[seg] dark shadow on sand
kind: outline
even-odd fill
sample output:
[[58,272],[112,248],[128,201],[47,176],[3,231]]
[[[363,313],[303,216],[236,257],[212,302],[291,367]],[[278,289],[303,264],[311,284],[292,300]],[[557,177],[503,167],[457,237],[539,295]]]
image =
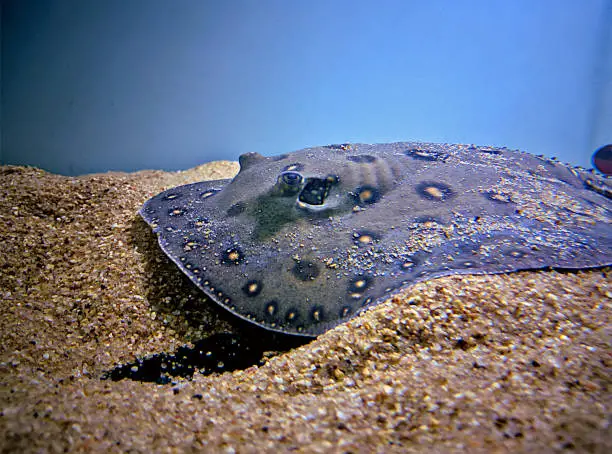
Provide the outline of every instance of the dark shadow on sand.
[[[120,365],[104,373],[103,378],[117,380],[128,378],[133,380],[163,383],[170,383],[173,377],[190,378],[196,372],[204,374],[221,373],[263,364],[268,358],[310,342],[311,338],[272,332],[248,322],[232,314],[211,300],[200,290],[167,258],[158,245],[156,236],[138,215],[131,225],[131,246],[136,247],[145,263],[146,297],[152,310],[162,317],[185,343],[192,342],[194,347],[182,346],[175,352],[164,352],[138,359],[131,363]],[[194,338],[193,332],[203,333],[201,337]]]

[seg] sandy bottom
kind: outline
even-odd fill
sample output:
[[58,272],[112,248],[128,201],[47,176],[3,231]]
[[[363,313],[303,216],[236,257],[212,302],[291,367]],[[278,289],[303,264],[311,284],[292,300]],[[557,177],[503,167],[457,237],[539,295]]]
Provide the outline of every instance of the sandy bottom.
[[103,371],[151,353],[169,351],[211,333],[232,329],[234,318],[206,300],[159,251],[154,237],[135,212],[148,197],[166,188],[198,180],[231,177],[237,170],[237,163],[219,162],[178,173],[150,171],[130,174],[113,173],[71,178],[49,174],[34,168],[0,166],[0,452],[289,452],[612,452],[611,405],[611,292],[609,268],[571,273],[548,271],[503,275],[447,277],[419,284],[384,304],[298,348],[271,358],[265,365],[231,373],[195,376],[171,385],[99,379]]

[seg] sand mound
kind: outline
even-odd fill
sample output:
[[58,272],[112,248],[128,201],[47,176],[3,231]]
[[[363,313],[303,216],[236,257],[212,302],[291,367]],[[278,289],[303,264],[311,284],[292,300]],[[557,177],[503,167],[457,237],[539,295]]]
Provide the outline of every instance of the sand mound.
[[0,449],[4,452],[156,452],[201,450],[207,452],[612,452],[610,421],[611,347],[611,290],[609,270],[589,270],[575,273],[523,272],[506,275],[449,277],[418,284],[399,296],[301,347],[272,358],[266,365],[230,373],[202,376],[165,386],[126,380],[115,382],[99,379],[103,371],[139,356],[170,350],[211,333],[232,329],[233,317],[206,300],[158,250],[154,237],[135,212],[148,197],[166,188],[198,180],[228,178],[237,171],[237,163],[218,162],[175,174],[155,171],[90,175],[76,178],[53,175],[34,168],[0,166]]

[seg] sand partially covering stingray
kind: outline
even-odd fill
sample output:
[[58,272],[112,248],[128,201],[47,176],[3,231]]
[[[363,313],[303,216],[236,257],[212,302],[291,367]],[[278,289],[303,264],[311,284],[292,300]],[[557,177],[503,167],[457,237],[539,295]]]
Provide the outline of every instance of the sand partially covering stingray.
[[610,270],[520,272],[506,275],[445,277],[416,285],[401,295],[300,347],[273,357],[264,365],[224,374],[201,375],[169,385],[99,379],[104,371],[147,354],[172,350],[212,333],[234,329],[235,318],[204,298],[161,253],[149,229],[136,212],[148,197],[172,186],[205,179],[230,178],[237,170],[237,163],[219,162],[176,173],[153,171],[63,177],[32,168],[0,166],[0,450],[4,452],[341,452],[612,452],[611,406],[612,350]]

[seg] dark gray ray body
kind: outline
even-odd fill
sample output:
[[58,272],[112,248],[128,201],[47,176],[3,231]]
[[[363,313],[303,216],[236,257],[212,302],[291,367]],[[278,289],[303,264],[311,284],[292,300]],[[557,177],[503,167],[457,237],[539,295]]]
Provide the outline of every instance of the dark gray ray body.
[[202,182],[170,189],[148,200],[139,213],[158,235],[162,249],[192,281],[215,301],[240,316],[266,328],[287,333],[315,336],[388,298],[392,294],[416,282],[451,274],[501,273],[525,269],[553,267],[578,269],[612,264],[611,188],[606,178],[525,153],[488,147],[411,143],[374,144],[358,144],[313,148],[275,157],[248,154],[240,157],[241,172],[232,180]]

